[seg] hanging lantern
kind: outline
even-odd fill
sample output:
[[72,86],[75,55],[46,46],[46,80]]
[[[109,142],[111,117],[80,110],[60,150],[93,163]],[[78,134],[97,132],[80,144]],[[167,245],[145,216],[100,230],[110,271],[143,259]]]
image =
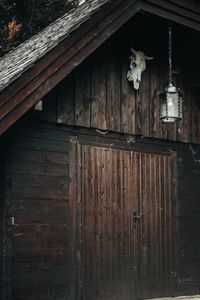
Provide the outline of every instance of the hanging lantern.
[[159,95],[160,113],[160,119],[164,122],[174,122],[179,119],[182,119],[182,94],[179,88],[178,90],[174,84],[173,86],[172,79],[172,31],[170,26],[169,28],[169,83],[168,87],[166,87],[165,91]]
[[179,119],[182,119],[182,96],[181,91],[171,84],[168,84],[170,85],[166,88],[165,92],[159,95],[160,107],[160,119],[164,122],[174,122]]

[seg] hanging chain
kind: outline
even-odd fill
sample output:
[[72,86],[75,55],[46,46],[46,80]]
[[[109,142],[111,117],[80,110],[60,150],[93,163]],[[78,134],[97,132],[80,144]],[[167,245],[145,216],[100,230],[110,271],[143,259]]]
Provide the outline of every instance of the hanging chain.
[[169,38],[168,43],[169,51],[168,55],[169,53],[169,85],[172,84],[172,29],[173,28],[169,27]]

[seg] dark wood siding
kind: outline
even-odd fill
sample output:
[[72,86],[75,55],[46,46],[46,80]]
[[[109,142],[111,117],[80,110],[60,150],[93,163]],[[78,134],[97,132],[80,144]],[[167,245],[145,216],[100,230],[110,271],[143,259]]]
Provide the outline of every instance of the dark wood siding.
[[[200,110],[198,106],[199,96],[191,87],[191,73],[180,59],[184,61],[182,51],[178,48],[176,57],[181,69],[179,74],[174,77],[178,87],[182,88],[184,92],[183,115],[183,120],[172,124],[163,124],[159,119],[159,104],[158,96],[167,85],[167,44],[165,40],[163,42],[163,35],[168,33],[164,30],[161,35],[151,41],[147,33],[141,28],[141,36],[144,35],[145,39],[141,41],[136,34],[135,41],[126,37],[132,34],[129,27],[125,27],[128,31],[124,30],[112,38],[101,47],[83,63],[68,77],[63,80],[44,100],[44,111],[40,117],[41,119],[68,125],[90,127],[124,133],[142,135],[148,137],[153,137],[176,141],[200,143],[200,127],[199,129]],[[131,83],[127,79],[127,73],[129,66],[130,47],[133,43],[136,50],[142,50],[155,57],[153,61],[147,61],[147,68],[142,75],[142,80],[139,91],[134,90]],[[151,32],[156,32],[157,28],[152,28]],[[142,25],[135,25],[133,22],[132,26],[135,27]],[[151,24],[146,21],[150,28]],[[178,46],[182,49],[182,45]],[[161,40],[160,44],[157,43]]]
[[[90,251],[92,246],[88,241],[90,239],[85,226],[89,223],[88,228],[92,230],[95,215],[96,224],[103,224],[96,238],[99,246],[96,250],[102,258],[107,250],[108,259],[112,256],[113,260],[107,262],[108,271],[111,263],[114,271],[117,268],[115,281],[120,285],[121,276],[128,281],[133,279],[132,283],[136,284],[138,295],[153,296],[161,296],[184,293],[197,293],[199,286],[199,253],[200,243],[198,237],[200,231],[199,206],[199,185],[200,167],[199,163],[200,151],[199,146],[140,138],[113,133],[103,135],[93,130],[54,125],[24,124],[12,136],[12,142],[8,156],[10,163],[11,185],[6,185],[7,195],[12,203],[12,213],[15,223],[12,227],[12,278],[8,264],[7,275],[12,285],[12,299],[58,299],[71,296],[71,299],[81,298],[82,277],[85,271],[87,285],[90,272],[88,268],[94,268]],[[133,207],[131,195],[136,192],[138,196],[136,211],[146,216],[135,225],[139,227],[136,235],[133,227],[126,217]],[[110,249],[102,236],[104,229],[107,235],[112,232],[114,236]],[[176,193],[173,193],[172,202],[167,201],[173,190],[177,189],[178,201],[178,219],[171,218],[176,212]],[[132,257],[136,257],[133,264],[137,263],[137,270],[131,279],[131,269],[127,272]],[[177,154],[177,169],[172,167],[170,149]],[[104,274],[103,268],[106,262],[103,258],[95,262],[97,268]],[[179,223],[178,247],[174,235],[170,236]],[[83,194],[88,198],[81,210],[80,201]],[[107,182],[104,175],[112,171],[114,175]],[[126,204],[121,202],[120,193],[125,194]],[[85,225],[76,228],[79,219]],[[130,285],[133,294],[137,292],[135,286]],[[127,293],[127,286],[124,284],[122,293]],[[105,200],[106,194],[111,196],[107,204]],[[111,254],[113,250],[119,259],[115,265],[116,256]],[[108,273],[108,282],[98,281],[107,285],[110,281]],[[120,205],[125,208],[123,217]],[[131,177],[135,178],[133,187],[131,181]],[[111,213],[114,202],[116,209]],[[130,246],[135,250],[130,254]],[[83,261],[79,260],[84,252]],[[81,146],[76,147],[79,140]],[[111,188],[114,184],[118,189]],[[156,197],[156,202],[150,201]],[[124,175],[118,176],[121,171]],[[87,288],[87,292],[93,292]],[[113,290],[113,296],[117,292]],[[93,203],[92,198],[97,202]]]
[[12,205],[12,214],[14,224],[11,226],[12,230],[12,273],[11,277],[12,283],[12,299],[59,299],[63,297],[70,297],[69,280],[70,273],[69,269],[70,263],[69,244],[69,232],[68,187],[68,165],[67,142],[63,135],[57,135],[51,138],[51,132],[46,135],[39,131],[34,129],[29,132],[28,136],[19,136],[13,140],[12,147],[10,150],[12,184],[9,194]]
[[[183,120],[173,124],[162,124],[159,120],[158,96],[167,83],[167,44],[162,31],[166,26],[160,21],[138,17],[131,21],[61,82],[45,98],[43,112],[33,112],[33,118],[37,117],[37,122],[31,124],[22,119],[22,126],[16,126],[6,134],[10,146],[0,148],[0,273],[0,281],[4,283],[3,300],[92,299],[133,299],[188,293],[199,293],[200,279],[200,220],[199,216],[200,210],[199,182],[200,174],[200,145],[189,144],[200,142],[200,120],[199,93],[191,87],[192,72],[198,64],[195,55],[192,67],[185,63],[185,56],[190,57],[191,53],[187,48],[194,42],[194,38],[185,43],[190,34],[186,30],[182,31],[184,44],[177,40],[179,44],[176,48],[178,61],[183,69],[176,77],[177,85],[184,89],[184,109]],[[129,65],[128,59],[131,45],[138,50],[143,50],[148,55],[155,56],[154,60],[147,62],[147,70],[143,73],[140,90],[136,92],[126,78]],[[142,217],[134,224],[132,217],[133,210]],[[54,124],[39,122],[38,118]]]
[[6,249],[5,242],[5,236],[6,232],[5,223],[5,199],[4,195],[5,191],[5,170],[3,144],[0,140],[0,280],[1,284],[0,295],[0,299],[3,299],[5,290],[5,253]]
[[180,234],[180,259],[178,264],[179,274],[179,283],[183,292],[184,290],[188,293],[199,293],[200,281],[200,208],[200,187],[199,183],[200,175],[200,146],[196,147],[193,145],[188,145],[186,149],[180,153],[179,158],[178,180],[179,186],[178,190],[179,196],[179,212]]

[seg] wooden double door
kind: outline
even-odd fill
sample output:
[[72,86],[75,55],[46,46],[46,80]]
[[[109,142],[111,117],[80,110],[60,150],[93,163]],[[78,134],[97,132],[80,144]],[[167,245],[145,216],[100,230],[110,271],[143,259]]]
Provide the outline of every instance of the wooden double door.
[[168,293],[173,286],[175,265],[176,229],[176,213],[174,179],[174,167],[175,157],[172,152],[160,152],[144,146],[145,151],[138,149],[136,144],[134,148],[99,144],[91,144],[79,141],[72,137],[69,158],[70,185],[69,189],[71,218],[73,225],[72,235],[73,243],[72,251],[74,268],[72,272],[76,299],[93,300],[105,300],[109,299],[122,300],[150,298]]

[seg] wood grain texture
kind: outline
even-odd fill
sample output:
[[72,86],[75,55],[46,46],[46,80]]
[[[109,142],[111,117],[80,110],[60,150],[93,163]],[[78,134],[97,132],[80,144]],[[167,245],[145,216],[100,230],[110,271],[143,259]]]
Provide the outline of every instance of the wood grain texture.
[[75,103],[74,98],[75,100],[74,79],[74,74],[68,77],[67,83],[66,85],[66,80],[63,80],[59,85],[59,91],[60,91],[59,95],[57,99],[57,106],[55,112],[54,110],[54,115],[58,116],[57,117],[57,123],[67,123],[70,125],[74,125],[75,123]]
[[[183,119],[175,123],[162,123],[159,118],[159,94],[163,91],[167,84],[167,65],[161,54],[156,54],[154,61],[147,61],[147,68],[142,75],[142,79],[139,91],[134,90],[132,83],[127,81],[127,72],[129,68],[129,62],[128,57],[130,53],[129,40],[124,40],[123,48],[121,45],[116,53],[115,49],[119,46],[117,41],[122,37],[116,35],[99,49],[79,67],[74,72],[55,88],[57,105],[53,112],[52,120],[63,123],[62,124],[96,128],[100,130],[107,130],[130,134],[137,134],[142,136],[159,138],[168,140],[198,143],[199,139],[199,131],[198,120],[200,112],[197,104],[199,101],[199,93],[192,89],[187,81],[187,75],[183,72],[177,75],[175,79],[177,86],[183,90]],[[46,104],[51,114],[52,100],[45,99]],[[50,120],[46,115],[46,107],[45,112],[40,114],[42,119]],[[70,97],[65,96],[70,90]],[[142,43],[139,38],[138,43]],[[59,119],[62,114],[62,120]],[[74,82],[71,78],[75,78]]]
[[199,5],[192,3],[190,8],[188,1],[181,5],[180,2],[157,0],[141,1],[129,0],[123,1],[119,0],[114,2],[108,2],[102,9],[91,16],[93,23],[90,18],[81,26],[76,26],[73,35],[69,35],[51,51],[40,60],[31,68],[7,88],[3,91],[2,96],[0,116],[1,117],[0,130],[1,135],[5,131],[49,92],[61,81],[77,67],[83,61],[127,22],[139,11],[145,11],[149,13],[185,26],[200,31],[199,14]]
[[[87,61],[86,62],[82,64],[76,69],[75,74],[75,86],[79,86],[79,88],[75,89],[75,124],[78,126],[84,126],[88,127],[90,126],[91,118],[91,106],[90,102],[91,82],[91,72],[89,71],[88,73],[88,68],[90,70],[90,66]],[[65,118],[63,122],[66,122]],[[70,106],[70,103],[67,104]],[[86,65],[87,63],[87,67],[85,67]]]
[[[171,245],[174,240],[171,221],[176,217],[171,209],[172,205],[171,201],[173,193],[173,176],[171,172],[172,160],[171,156],[151,155],[122,150],[111,150],[95,146],[82,145],[77,145],[78,153],[78,182],[75,183],[77,198],[76,237],[78,254],[77,258],[78,294],[80,299],[137,299],[137,297],[146,297],[158,295],[162,289],[169,291],[169,284],[175,268],[170,257],[174,256]],[[158,277],[157,271],[162,265],[163,284]],[[163,178],[164,182],[160,189],[156,189],[158,178]],[[133,211],[142,216],[137,221],[133,222]],[[156,191],[164,195],[163,204],[161,205]],[[164,168],[155,168],[160,163]],[[158,234],[160,229],[163,235]],[[159,246],[163,244],[162,251]],[[133,190],[136,185],[138,190]],[[136,288],[131,288],[133,284]]]
[[[6,180],[10,179],[11,185],[4,185],[6,192],[5,201],[11,204],[11,211],[16,223],[11,226],[12,237],[8,236],[11,242],[10,255],[11,261],[6,264],[6,279],[10,284],[5,299],[18,298],[43,299],[47,298],[58,300],[62,297],[70,297],[74,299],[131,299],[146,298],[176,294],[197,292],[199,279],[199,244],[198,233],[200,228],[199,217],[199,180],[200,170],[199,163],[200,151],[199,146],[145,138],[134,137],[134,141],[130,142],[126,135],[111,133],[104,135],[93,130],[81,129],[74,127],[37,123],[23,123],[11,136],[10,152],[3,154],[10,159],[5,160],[10,172],[6,172]],[[142,217],[134,223],[132,214],[133,210]]]
[[119,61],[119,58],[116,52],[114,44],[109,44],[108,48],[106,52],[107,62],[107,72],[106,85],[107,108],[106,107],[107,114],[107,129],[113,131],[120,132],[121,116],[121,112],[120,108],[121,104],[120,98],[121,84],[121,78],[120,73],[121,69],[121,65]]
[[128,59],[126,62],[123,58],[122,60],[121,73],[121,96],[120,94],[121,100],[120,106],[121,108],[121,126],[120,131],[124,133],[130,133],[135,132],[136,122],[136,111],[139,113],[138,105],[136,108],[136,92],[128,81],[127,79],[128,63]]
[[6,261],[5,254],[6,246],[5,242],[6,232],[6,215],[5,194],[5,189],[6,191],[5,184],[5,163],[4,158],[5,160],[4,152],[5,146],[1,140],[0,142],[0,167],[1,165],[0,172],[0,196],[1,194],[0,201],[0,280],[2,283],[2,287],[0,293],[0,299],[4,299],[5,297],[5,292],[6,272]]
[[[11,157],[12,155],[11,169],[12,185],[9,194],[14,222],[11,228],[12,235],[11,240],[12,246],[11,250],[12,264],[12,281],[11,288],[12,298],[31,299],[39,299],[53,297],[58,298],[64,295],[70,295],[70,261],[67,261],[71,254],[69,247],[69,211],[68,192],[69,176],[67,144],[67,139],[63,134],[59,149],[59,142],[56,147],[52,146],[54,138],[61,139],[61,135],[54,136],[47,138],[49,134],[33,128],[28,132],[25,128],[24,135],[16,137],[12,144]],[[61,147],[65,139],[65,148]],[[25,147],[26,141],[28,149]]]
[[[104,59],[105,55],[104,51],[99,53],[95,53],[92,58],[93,60],[92,69],[91,74],[92,72],[91,91],[91,127],[105,129],[107,128],[106,107],[107,95],[106,95],[107,73],[106,63]],[[96,67],[97,63],[99,67],[97,69]]]

